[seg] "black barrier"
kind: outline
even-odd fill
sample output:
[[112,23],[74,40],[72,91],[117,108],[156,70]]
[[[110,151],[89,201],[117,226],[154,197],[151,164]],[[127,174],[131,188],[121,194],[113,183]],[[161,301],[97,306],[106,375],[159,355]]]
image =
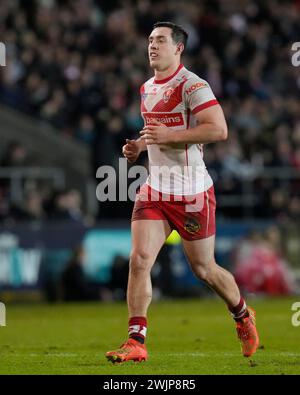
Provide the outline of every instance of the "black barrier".
[[264,386],[270,391],[275,387],[277,391],[286,390],[288,384],[297,388],[300,383],[300,377],[284,375],[276,376],[270,376],[266,375],[262,376],[248,375],[243,376],[229,375],[225,376],[213,375],[209,376],[193,375],[177,376],[173,375],[157,376],[149,375],[137,376],[133,375],[115,376],[100,376],[0,376],[1,385],[5,386],[9,391],[15,391],[19,393],[42,394],[46,388],[48,392],[91,394],[120,393],[118,392],[135,393],[153,393],[158,392],[171,393],[197,393],[211,391],[215,393],[219,390],[222,394],[225,390],[232,391],[236,391],[240,390],[244,393],[253,392],[256,390],[261,391]]

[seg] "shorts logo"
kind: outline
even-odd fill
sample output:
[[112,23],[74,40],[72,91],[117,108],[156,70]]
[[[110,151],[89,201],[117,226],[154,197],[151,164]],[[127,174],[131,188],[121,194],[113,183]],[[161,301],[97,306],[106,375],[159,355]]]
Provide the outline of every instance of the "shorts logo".
[[199,231],[201,226],[200,225],[196,219],[192,218],[186,218],[184,226],[184,228],[187,232],[191,233],[195,233]]
[[167,103],[169,100],[174,91],[174,89],[172,88],[170,88],[164,93],[163,98],[164,103]]
[[142,115],[144,119],[146,125],[152,124],[154,119],[155,120],[164,124],[169,127],[172,127],[184,125],[184,122],[182,113],[146,113],[145,111]]
[[196,83],[189,87],[186,91],[186,92],[188,95],[194,92],[199,89],[206,87],[207,87],[207,84],[202,82],[197,82],[199,83]]

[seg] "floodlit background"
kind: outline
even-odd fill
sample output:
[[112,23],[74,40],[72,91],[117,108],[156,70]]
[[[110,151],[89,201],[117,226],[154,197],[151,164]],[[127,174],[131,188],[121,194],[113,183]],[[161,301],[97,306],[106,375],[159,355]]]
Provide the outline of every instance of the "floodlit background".
[[[300,69],[298,51],[300,39],[300,0],[266,0],[131,0],[0,0],[0,43],[5,44],[6,66],[0,66],[0,298],[6,307],[6,327],[0,326],[0,374],[233,374],[299,374],[300,358],[299,306],[300,268]],[[119,181],[134,181],[119,175],[119,159],[125,138],[136,138],[143,125],[139,110],[139,87],[152,73],[147,62],[147,38],[155,22],[167,20],[180,23],[189,32],[189,41],[183,60],[184,65],[209,82],[224,110],[229,127],[229,139],[225,142],[205,146],[205,162],[215,182],[217,202],[217,225],[216,258],[219,263],[233,272],[247,300],[257,311],[260,348],[250,362],[241,356],[233,323],[223,302],[193,276],[182,252],[180,239],[176,233],[165,244],[152,271],[154,300],[149,311],[149,335],[147,341],[150,357],[147,364],[116,366],[107,364],[103,353],[120,345],[127,335],[127,310],[125,300],[130,248],[130,219],[133,202],[98,202],[95,189],[102,180],[95,177],[99,166],[110,165],[116,170],[117,178],[109,184],[118,191]],[[5,323],[5,307],[1,304],[0,325]],[[147,165],[147,157],[143,154],[137,164]]]
[[[139,87],[151,74],[147,59],[147,37],[156,21],[170,20],[181,24],[189,33],[189,41],[183,60],[185,66],[208,81],[224,110],[229,127],[229,141],[205,146],[205,162],[215,182],[217,201],[217,237],[216,254],[219,264],[232,270],[245,294],[264,295],[285,295],[299,293],[300,267],[300,94],[300,68],[292,65],[292,44],[300,40],[300,1],[211,0],[207,1],[89,0],[74,1],[36,0],[2,0],[0,4],[0,40],[6,46],[6,67],[0,67],[0,297],[1,301],[124,300],[130,248],[130,218],[133,202],[98,202],[96,198],[96,170],[103,165],[114,166],[118,175],[119,158],[125,138],[136,138],[143,125],[139,110]],[[174,235],[163,249],[153,270],[154,298],[201,296],[211,293],[208,289],[196,281],[189,269],[180,247],[180,240]],[[146,164],[147,156],[142,156],[137,164]]]

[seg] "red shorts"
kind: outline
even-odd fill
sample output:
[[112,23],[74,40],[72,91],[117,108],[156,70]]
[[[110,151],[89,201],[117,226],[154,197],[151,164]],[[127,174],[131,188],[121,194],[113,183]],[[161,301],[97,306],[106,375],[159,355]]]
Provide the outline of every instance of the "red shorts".
[[167,220],[171,228],[177,230],[182,238],[189,241],[206,238],[215,234],[215,216],[216,202],[213,186],[206,191],[192,196],[188,196],[166,195],[151,188],[148,184],[144,184],[136,196],[135,203],[132,215],[132,221],[139,220]]

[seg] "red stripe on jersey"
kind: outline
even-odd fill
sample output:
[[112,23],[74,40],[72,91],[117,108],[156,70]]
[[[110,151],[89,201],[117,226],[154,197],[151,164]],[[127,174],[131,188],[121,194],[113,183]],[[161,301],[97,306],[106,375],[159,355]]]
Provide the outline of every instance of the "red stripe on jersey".
[[215,99],[213,100],[211,100],[200,105],[196,107],[192,110],[192,113],[195,114],[199,112],[200,111],[215,105],[219,104],[217,100]]
[[167,82],[173,78],[180,70],[184,67],[183,64],[180,64],[175,72],[170,76],[164,79],[159,80],[155,79],[154,78],[154,83],[159,84],[163,84]]
[[158,102],[156,104],[152,109],[152,111],[157,112],[168,112],[173,110],[178,105],[182,102],[182,95],[183,85],[184,85],[186,81],[182,81],[173,91],[171,88],[164,93],[164,97]]

